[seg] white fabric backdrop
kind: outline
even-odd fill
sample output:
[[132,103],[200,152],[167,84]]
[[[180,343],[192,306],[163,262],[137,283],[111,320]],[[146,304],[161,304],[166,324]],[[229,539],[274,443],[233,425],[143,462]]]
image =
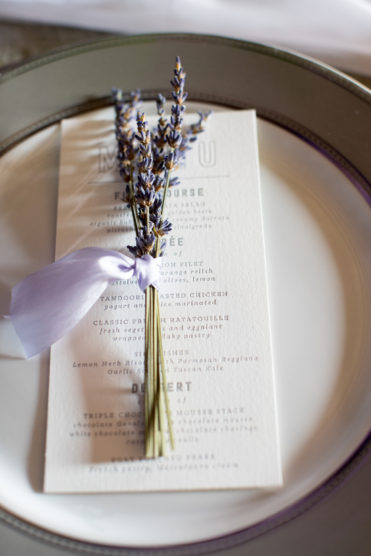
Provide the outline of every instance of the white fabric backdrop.
[[194,32],[215,34],[255,41],[286,48],[311,56],[342,69],[371,76],[371,0],[35,0],[0,0],[0,18],[69,25],[128,34],[155,32]]

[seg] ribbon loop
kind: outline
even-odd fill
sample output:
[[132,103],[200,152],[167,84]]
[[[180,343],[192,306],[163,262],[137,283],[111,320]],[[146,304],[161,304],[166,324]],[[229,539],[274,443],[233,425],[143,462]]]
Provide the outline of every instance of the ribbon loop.
[[143,292],[149,285],[153,285],[157,290],[160,277],[160,271],[162,260],[162,258],[154,258],[148,254],[141,257],[135,259],[135,265],[134,276],[138,279],[138,284]]
[[134,276],[138,281],[139,286],[143,291],[150,285],[158,287],[161,260],[147,255],[139,259],[133,259],[116,251],[93,247],[81,249],[69,254],[35,273],[28,276],[13,288],[11,301],[10,314],[14,327],[22,343],[26,356],[31,357],[47,348],[72,329],[80,321],[102,294],[110,282],[119,279],[129,279]]

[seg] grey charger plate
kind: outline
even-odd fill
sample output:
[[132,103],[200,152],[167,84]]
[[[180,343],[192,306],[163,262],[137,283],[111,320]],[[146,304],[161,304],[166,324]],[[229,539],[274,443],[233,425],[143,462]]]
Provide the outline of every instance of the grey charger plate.
[[[127,91],[140,87],[144,98],[150,99],[168,83],[169,70],[176,54],[180,54],[188,74],[187,89],[192,100],[234,108],[255,108],[260,118],[278,125],[301,138],[323,154],[347,176],[368,203],[371,191],[371,94],[369,90],[335,70],[294,54],[257,44],[209,36],[183,35],[155,35],[109,39],[61,51],[36,59],[2,75],[0,81],[0,107],[2,122],[0,134],[0,152],[5,153],[33,134],[67,117],[108,105],[107,92],[112,85],[121,86]],[[324,483],[282,511],[273,513],[269,518],[228,535],[221,535],[207,541],[186,543],[189,553],[199,554],[245,542],[293,518],[322,498],[346,477],[368,451],[370,442],[364,437],[355,450],[349,453]],[[4,507],[1,514],[2,520],[36,537],[70,549],[97,552],[104,548],[105,554],[131,553],[142,549],[131,546],[112,546],[69,538],[31,523]],[[186,547],[153,547],[147,550],[163,553],[185,554]]]

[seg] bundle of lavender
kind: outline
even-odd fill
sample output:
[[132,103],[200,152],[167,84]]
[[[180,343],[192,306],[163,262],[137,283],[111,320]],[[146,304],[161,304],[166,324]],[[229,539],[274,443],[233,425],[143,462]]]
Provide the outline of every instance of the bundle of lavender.
[[[140,91],[132,92],[130,102],[124,102],[122,90],[113,89],[113,97],[116,114],[116,135],[118,150],[117,158],[120,174],[126,186],[122,198],[131,208],[136,238],[135,245],[127,247],[136,258],[162,257],[166,246],[166,236],[173,227],[165,215],[165,203],[168,189],[179,184],[178,178],[173,175],[173,171],[184,161],[191,144],[204,129],[204,125],[209,113],[200,113],[198,121],[185,128],[183,124],[183,117],[187,95],[184,89],[186,75],[182,67],[180,59],[177,56],[173,79],[170,82],[172,86],[172,103],[170,119],[165,115],[165,98],[159,93],[157,100],[158,123],[154,130],[150,130],[144,114],[139,110],[140,100]],[[146,459],[165,455],[166,440],[165,435],[168,430],[171,449],[174,449],[174,438],[166,384],[166,376],[161,329],[160,307],[158,290],[153,284],[145,289],[145,453]],[[136,119],[136,130],[132,124]]]

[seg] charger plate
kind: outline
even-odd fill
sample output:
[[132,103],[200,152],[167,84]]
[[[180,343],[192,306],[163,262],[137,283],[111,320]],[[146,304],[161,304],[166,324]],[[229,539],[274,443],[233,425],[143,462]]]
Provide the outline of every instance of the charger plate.
[[3,123],[0,134],[1,266],[0,310],[5,313],[11,286],[24,276],[53,260],[58,172],[59,120],[107,105],[107,92],[114,85],[129,91],[140,86],[146,99],[154,98],[154,91],[164,90],[176,54],[180,55],[189,75],[188,88],[192,101],[207,103],[215,109],[254,107],[258,112],[264,222],[267,251],[272,328],[281,439],[284,486],[277,490],[150,494],[43,495],[42,485],[48,374],[48,355],[25,361],[18,357],[16,342],[7,321],[0,322],[0,494],[1,520],[38,538],[78,552],[114,554],[151,553],[200,554],[242,543],[262,534],[302,513],[333,490],[368,452],[370,423],[370,328],[371,228],[370,224],[371,142],[371,92],[333,69],[294,54],[261,45],[208,36],[182,35],[156,35],[110,39],[51,54],[2,75],[0,83],[0,108]]

